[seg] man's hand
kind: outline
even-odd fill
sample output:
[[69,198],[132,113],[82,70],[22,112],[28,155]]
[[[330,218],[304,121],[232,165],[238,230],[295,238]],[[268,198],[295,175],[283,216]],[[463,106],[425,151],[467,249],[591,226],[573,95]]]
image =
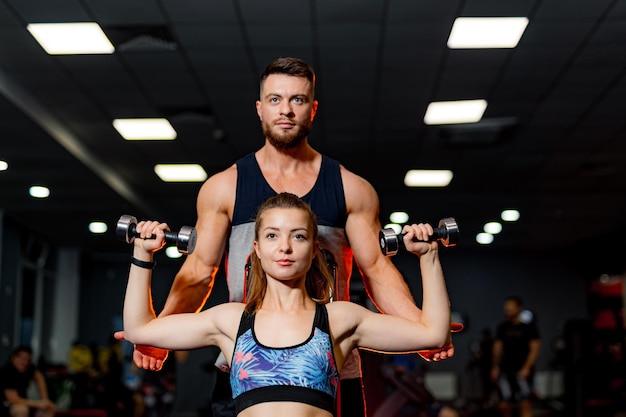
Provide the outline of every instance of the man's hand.
[[36,408],[41,410],[48,411],[55,411],[56,409],[56,404],[50,400],[48,399],[42,399],[36,402]]
[[[441,347],[436,349],[426,350],[421,350],[417,352],[422,358],[428,362],[437,361],[443,360],[454,356],[455,349],[450,336],[448,343]],[[460,332],[464,328],[463,324],[455,322],[451,322],[451,332]]]
[[422,358],[428,362],[437,361],[449,358],[454,356],[454,347],[452,342],[448,342],[443,346],[439,348],[430,350],[421,350],[417,352]]
[[[134,345],[133,360],[136,366],[142,369],[159,371],[162,367],[169,354],[168,350],[141,345]],[[125,340],[123,331],[114,332],[115,339],[121,341]]]

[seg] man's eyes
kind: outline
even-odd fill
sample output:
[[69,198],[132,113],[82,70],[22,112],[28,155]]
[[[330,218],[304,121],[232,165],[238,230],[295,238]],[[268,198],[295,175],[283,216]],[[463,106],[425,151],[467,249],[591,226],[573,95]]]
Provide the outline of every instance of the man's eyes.
[[[306,102],[305,98],[301,97],[296,97],[292,99],[293,102],[298,104],[302,104]],[[269,99],[270,103],[276,103],[280,102],[280,98],[276,97],[272,97]]]

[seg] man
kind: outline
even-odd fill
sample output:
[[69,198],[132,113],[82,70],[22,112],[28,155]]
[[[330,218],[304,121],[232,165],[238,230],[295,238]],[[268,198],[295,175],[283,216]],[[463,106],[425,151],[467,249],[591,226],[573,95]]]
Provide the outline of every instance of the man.
[[[8,362],[0,371],[0,387],[3,399],[3,407],[7,407],[11,417],[28,417],[33,414],[36,417],[53,417],[57,406],[48,397],[47,385],[44,377],[40,371],[36,369],[32,362],[32,351],[30,347],[26,346],[20,346],[13,351]],[[27,395],[27,389],[33,381],[39,393],[40,399],[29,399]]]
[[493,363],[491,373],[492,380],[496,383],[500,394],[500,400],[498,407],[504,417],[509,417],[511,413],[511,404],[519,402],[519,417],[532,417],[533,412],[531,403],[534,366],[539,355],[540,345],[539,333],[534,323],[523,321],[521,315],[523,308],[522,298],[515,296],[506,298],[504,305],[505,320],[498,326],[492,352],[493,356]]
[[[265,146],[241,159],[234,165],[208,179],[202,187],[197,198],[198,219],[196,225],[198,239],[194,253],[188,256],[176,277],[161,315],[200,310],[211,292],[222,255],[227,252],[227,277],[230,301],[242,301],[245,293],[244,272],[246,259],[252,248],[255,215],[258,206],[269,197],[280,192],[289,192],[298,195],[311,205],[318,218],[323,249],[330,251],[338,265],[334,299],[349,300],[349,281],[354,257],[363,277],[367,289],[377,307],[385,313],[417,320],[422,312],[417,307],[403,278],[387,257],[383,256],[379,246],[378,233],[380,229],[378,195],[366,180],[347,170],[337,162],[317,152],[307,141],[318,106],[314,99],[315,75],[311,67],[302,60],[294,58],[279,58],[268,66],[261,75],[260,94],[256,107],[265,138]],[[159,369],[165,353],[138,347],[133,358],[139,367]],[[356,390],[360,392],[358,359],[350,366],[346,366],[342,378],[357,381]],[[428,352],[429,359],[444,359],[454,354],[453,345],[449,344],[436,352]],[[349,388],[342,386],[343,397],[349,396]]]

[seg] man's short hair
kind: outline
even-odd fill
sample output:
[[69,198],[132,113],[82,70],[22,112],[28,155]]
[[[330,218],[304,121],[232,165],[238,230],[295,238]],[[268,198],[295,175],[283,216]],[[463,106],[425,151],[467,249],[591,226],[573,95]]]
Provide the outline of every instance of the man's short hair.
[[13,350],[12,355],[13,356],[15,356],[21,353],[27,353],[31,355],[31,357],[33,352],[31,347],[27,345],[20,345]]
[[523,301],[521,297],[519,296],[514,295],[506,298],[506,301],[511,301],[515,303],[520,307],[523,306]]
[[261,74],[260,83],[262,85],[269,75],[276,74],[281,74],[305,78],[310,81],[314,86],[315,82],[315,73],[312,67],[302,59],[290,57],[280,57],[268,65]]

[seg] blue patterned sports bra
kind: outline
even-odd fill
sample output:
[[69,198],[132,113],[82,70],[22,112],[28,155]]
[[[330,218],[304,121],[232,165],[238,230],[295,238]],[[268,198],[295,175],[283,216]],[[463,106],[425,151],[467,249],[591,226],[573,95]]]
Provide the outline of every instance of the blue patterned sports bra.
[[272,348],[260,344],[254,334],[254,314],[243,313],[241,320],[231,365],[230,378],[236,414],[253,405],[264,402],[288,401],[305,403],[328,411],[334,415],[338,376],[329,329],[327,312],[325,305],[317,304],[315,316],[311,334],[307,340],[295,346],[280,348]]

